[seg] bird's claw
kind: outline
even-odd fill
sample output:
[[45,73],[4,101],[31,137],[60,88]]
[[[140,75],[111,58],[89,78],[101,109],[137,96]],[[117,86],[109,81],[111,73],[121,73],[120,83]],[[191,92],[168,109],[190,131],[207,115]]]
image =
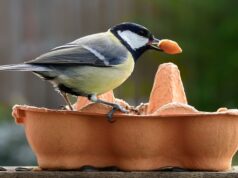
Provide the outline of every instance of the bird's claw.
[[62,105],[57,108],[57,109],[69,111],[74,111],[74,109],[73,109],[67,105]]
[[62,110],[67,110],[66,106],[62,105],[61,105],[56,108]]
[[115,122],[115,120],[113,120],[113,116],[114,112],[118,110],[124,113],[128,113],[130,112],[123,107],[117,104],[115,104],[112,109],[112,110],[108,112],[107,117],[109,122]]

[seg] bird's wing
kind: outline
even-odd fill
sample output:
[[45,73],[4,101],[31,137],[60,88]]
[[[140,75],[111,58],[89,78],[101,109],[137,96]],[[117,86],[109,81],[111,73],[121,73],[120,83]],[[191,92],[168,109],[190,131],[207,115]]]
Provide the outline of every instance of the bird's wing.
[[126,60],[127,52],[121,44],[115,44],[111,38],[104,34],[95,34],[97,35],[92,35],[79,39],[67,44],[57,47],[48,52],[31,61],[25,63],[30,64],[55,65],[65,64],[63,65],[87,65],[101,67],[109,67],[113,65],[119,64],[125,60]]

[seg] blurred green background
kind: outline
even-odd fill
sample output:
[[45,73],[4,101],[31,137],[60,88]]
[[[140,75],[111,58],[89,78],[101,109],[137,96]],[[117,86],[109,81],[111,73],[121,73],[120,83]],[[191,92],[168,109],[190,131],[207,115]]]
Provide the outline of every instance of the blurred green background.
[[[85,35],[107,30],[111,26],[126,21],[136,22],[145,26],[151,30],[156,37],[173,39],[179,43],[183,49],[182,55],[171,56],[151,51],[143,55],[136,65],[136,69],[130,79],[125,82],[122,86],[115,90],[115,96],[124,99],[131,104],[137,104],[147,101],[152,85],[154,76],[159,64],[166,62],[174,62],[179,67],[189,103],[199,110],[210,111],[215,111],[220,107],[237,108],[238,102],[238,82],[235,78],[238,74],[238,13],[237,9],[238,1],[234,0],[209,0],[205,1],[189,0],[173,0],[169,1],[161,0],[94,0],[90,1],[86,0],[50,0],[1,0],[0,5],[0,22],[1,26],[0,37],[0,64],[18,63],[32,59],[52,48]],[[27,104],[55,108],[64,103],[62,99],[53,89],[50,84],[42,81],[30,73],[14,73],[0,72],[1,86],[0,91],[0,165],[35,165],[35,159],[24,137],[23,128],[15,125],[11,115],[11,108],[13,104]],[[233,164],[238,164],[238,159],[234,158]]]

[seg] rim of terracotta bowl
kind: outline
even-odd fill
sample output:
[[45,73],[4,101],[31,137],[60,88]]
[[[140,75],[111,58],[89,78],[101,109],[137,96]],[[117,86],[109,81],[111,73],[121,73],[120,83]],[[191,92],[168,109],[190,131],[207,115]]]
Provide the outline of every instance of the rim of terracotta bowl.
[[[143,117],[147,119],[150,118],[159,118],[178,117],[191,117],[198,116],[202,117],[209,116],[237,116],[238,118],[238,109],[237,111],[233,111],[231,110],[233,109],[221,112],[203,112],[187,113],[169,114],[147,115],[143,115],[125,114],[119,114],[115,113],[113,117],[116,118],[124,118],[128,117],[133,118],[143,118]],[[16,105],[13,109],[13,112],[17,110],[31,111],[32,112],[45,113],[49,112],[54,113],[59,113],[70,114],[86,116],[91,116],[106,117],[106,114],[100,113],[85,112],[77,111],[61,110],[42,108],[44,107],[39,108],[30,106],[23,105],[25,106],[20,105]]]

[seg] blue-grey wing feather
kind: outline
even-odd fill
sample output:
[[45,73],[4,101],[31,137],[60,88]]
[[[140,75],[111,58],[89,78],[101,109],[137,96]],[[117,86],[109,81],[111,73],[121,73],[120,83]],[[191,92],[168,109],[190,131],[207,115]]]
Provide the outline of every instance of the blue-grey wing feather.
[[118,64],[122,63],[126,58],[128,54],[126,48],[119,44],[115,44],[112,39],[110,39],[107,35],[102,33],[103,34],[98,34],[92,35],[79,39],[67,44],[57,47],[53,49],[49,52],[40,56],[32,61],[26,62],[29,64],[55,65],[65,64],[69,65],[73,64],[82,65],[86,65],[102,67],[107,67]]

